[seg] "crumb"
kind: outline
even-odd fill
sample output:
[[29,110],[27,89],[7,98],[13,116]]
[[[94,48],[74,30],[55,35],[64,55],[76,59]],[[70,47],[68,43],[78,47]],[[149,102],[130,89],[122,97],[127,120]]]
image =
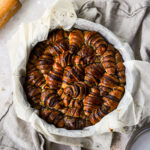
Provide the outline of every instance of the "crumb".
[[1,88],[2,92],[3,91],[7,90],[5,88]]
[[109,128],[110,132],[113,132],[113,129],[111,128]]
[[122,110],[118,109],[116,110],[119,112]]

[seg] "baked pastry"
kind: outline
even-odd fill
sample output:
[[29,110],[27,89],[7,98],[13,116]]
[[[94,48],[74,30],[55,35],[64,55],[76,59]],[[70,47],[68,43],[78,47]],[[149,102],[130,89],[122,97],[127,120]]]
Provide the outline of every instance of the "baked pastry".
[[39,43],[34,47],[30,55],[27,67],[25,82],[24,86],[28,101],[29,101],[32,107],[39,110],[40,116],[49,123],[55,125],[56,127],[70,129],[81,129],[88,126],[93,125],[100,121],[105,116],[116,108],[124,93],[124,88],[126,80],[125,77],[125,69],[122,57],[118,50],[116,49],[109,43],[98,33],[94,31],[82,31],[74,28],[72,31],[68,32],[61,29],[58,29],[51,32],[50,33],[47,40]]

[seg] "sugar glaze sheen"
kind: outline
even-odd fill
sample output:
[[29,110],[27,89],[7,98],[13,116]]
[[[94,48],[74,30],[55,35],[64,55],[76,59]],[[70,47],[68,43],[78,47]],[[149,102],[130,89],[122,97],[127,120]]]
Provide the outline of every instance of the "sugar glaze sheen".
[[32,107],[39,110],[40,114],[40,117],[59,128],[64,128],[72,130],[75,129],[81,129],[85,127],[93,125],[100,121],[103,117],[115,109],[118,105],[124,93],[126,80],[125,77],[125,69],[122,57],[118,50],[113,47],[102,35],[94,31],[83,31],[78,29],[74,29],[69,32],[62,29],[57,29],[50,32],[47,40],[38,43],[31,52],[27,65],[27,69],[24,87],[28,100]]

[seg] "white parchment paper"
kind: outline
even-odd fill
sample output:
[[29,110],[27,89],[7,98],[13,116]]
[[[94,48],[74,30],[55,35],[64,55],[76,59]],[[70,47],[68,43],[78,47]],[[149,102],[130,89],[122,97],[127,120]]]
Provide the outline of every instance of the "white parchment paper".
[[[23,24],[20,25],[17,32],[16,32],[8,43],[9,52],[11,64],[13,87],[13,99],[15,107],[16,112],[18,117],[30,123],[36,130],[40,132],[49,140],[57,143],[61,143],[69,145],[80,146],[95,149],[93,150],[102,148],[106,150],[110,148],[112,136],[111,130],[122,133],[125,132],[124,127],[127,126],[131,126],[137,124],[142,119],[150,114],[147,110],[150,106],[150,101],[149,99],[150,95],[148,89],[150,85],[147,81],[150,80],[149,73],[150,75],[150,67],[149,63],[141,61],[135,61],[132,51],[128,44],[123,42],[116,36],[110,31],[103,26],[99,24],[93,23],[89,21],[77,18],[71,2],[67,0],[57,0],[54,4],[49,7],[44,14],[44,16],[37,21]],[[39,118],[37,110],[32,109],[27,101],[27,99],[22,86],[24,77],[26,72],[26,65],[31,51],[34,46],[37,42],[45,40],[50,30],[60,27],[65,30],[69,30],[73,27],[80,29],[88,30],[92,30],[96,31],[100,33],[112,44],[119,50],[122,55],[124,60],[124,64],[126,68],[126,82],[125,93],[123,97],[116,110],[115,110],[107,115],[99,122],[96,125],[85,128],[82,130],[69,130],[57,128],[52,125],[50,125],[40,118]]]

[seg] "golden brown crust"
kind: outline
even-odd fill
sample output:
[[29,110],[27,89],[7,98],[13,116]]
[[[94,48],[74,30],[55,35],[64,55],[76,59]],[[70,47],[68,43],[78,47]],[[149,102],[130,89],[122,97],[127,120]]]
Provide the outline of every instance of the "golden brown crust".
[[125,79],[125,68],[123,64],[123,60],[121,54],[98,33],[94,31],[83,31],[76,29],[72,30],[71,32],[67,32],[61,29],[57,29],[49,33],[48,40],[38,43],[34,48],[31,53],[27,66],[27,70],[25,84],[25,90],[28,99],[31,105],[35,108],[40,110],[40,116],[49,123],[55,125],[56,127],[70,129],[81,129],[96,123],[102,119],[103,117],[116,108],[124,93]]

